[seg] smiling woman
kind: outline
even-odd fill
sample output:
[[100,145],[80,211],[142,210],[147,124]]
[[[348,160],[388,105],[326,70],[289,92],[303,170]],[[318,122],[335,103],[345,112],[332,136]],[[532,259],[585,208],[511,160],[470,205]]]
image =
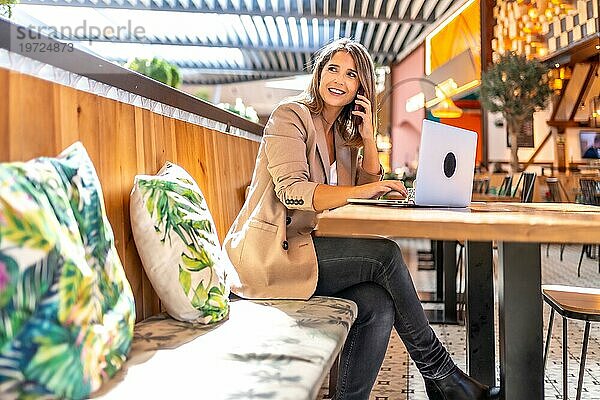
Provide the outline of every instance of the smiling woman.
[[341,357],[336,399],[367,400],[384,357],[393,325],[425,379],[428,394],[431,399],[495,399],[498,390],[483,386],[458,369],[428,323],[400,250],[395,242],[385,239],[330,238],[312,236],[318,212],[345,205],[348,198],[372,198],[394,191],[405,197],[407,190],[400,181],[383,181],[375,144],[376,116],[374,66],[368,51],[360,44],[347,39],[340,39],[324,47],[318,54],[312,72],[312,80],[303,94],[279,105],[273,112],[266,125],[247,199],[224,241],[224,248],[234,268],[229,274],[234,294],[247,298],[292,298],[307,299],[313,295],[331,295],[352,300],[359,304],[357,320],[351,329]]
[[[320,56],[315,63],[311,83],[300,99],[313,113],[321,114],[330,128],[334,122],[338,122],[335,127],[337,131],[348,144],[355,146],[361,146],[365,140],[373,139],[373,134],[377,127],[377,115],[374,108],[369,107],[371,124],[354,124],[351,120],[353,113],[354,101],[359,104],[365,100],[374,105],[376,99],[373,62],[366,50],[361,52],[361,44],[349,42],[344,51],[338,51],[335,46],[327,46],[321,51]],[[367,129],[364,134],[360,132],[362,127]],[[363,95],[357,96],[359,89]],[[378,162],[375,170],[375,174],[379,167]]]

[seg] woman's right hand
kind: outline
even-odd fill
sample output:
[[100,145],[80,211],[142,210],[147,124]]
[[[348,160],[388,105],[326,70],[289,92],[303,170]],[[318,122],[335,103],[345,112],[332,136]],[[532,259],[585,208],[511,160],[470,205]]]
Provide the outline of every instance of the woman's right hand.
[[392,191],[398,192],[405,197],[409,194],[407,190],[401,181],[397,180],[384,180],[353,187],[352,198],[365,198],[363,199],[377,198],[388,193]]

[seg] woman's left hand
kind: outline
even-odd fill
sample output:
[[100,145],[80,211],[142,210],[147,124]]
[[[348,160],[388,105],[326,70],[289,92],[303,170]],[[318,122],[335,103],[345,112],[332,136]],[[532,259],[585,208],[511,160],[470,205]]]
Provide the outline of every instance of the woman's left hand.
[[352,115],[362,118],[362,122],[358,125],[358,129],[363,141],[368,140],[374,140],[374,129],[372,117],[372,107],[371,103],[367,97],[358,93],[355,100],[355,104],[362,106],[364,111],[356,110],[352,110]]

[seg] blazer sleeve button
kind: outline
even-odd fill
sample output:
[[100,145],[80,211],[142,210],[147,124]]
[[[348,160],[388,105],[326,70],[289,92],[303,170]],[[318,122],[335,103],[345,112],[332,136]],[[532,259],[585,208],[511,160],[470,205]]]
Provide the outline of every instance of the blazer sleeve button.
[[286,225],[289,225],[290,224],[292,220],[291,221],[291,217],[287,216],[286,219]]
[[300,205],[303,205],[304,203],[303,199],[300,199],[299,202]]
[[285,241],[283,241],[282,246],[282,247],[284,250],[288,250],[289,245],[287,240]]

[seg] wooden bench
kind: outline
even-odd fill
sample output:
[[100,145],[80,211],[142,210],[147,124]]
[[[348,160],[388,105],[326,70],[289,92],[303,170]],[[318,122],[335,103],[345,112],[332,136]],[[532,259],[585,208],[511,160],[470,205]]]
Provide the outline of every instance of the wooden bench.
[[[225,399],[257,398],[314,399],[328,371],[335,361],[358,311],[352,301],[317,296],[309,301],[233,301],[229,319],[214,325],[194,325],[174,320],[162,313],[160,301],[143,270],[133,239],[129,218],[129,197],[135,174],[154,174],[167,160],[181,165],[195,178],[205,195],[221,241],[243,203],[245,189],[250,181],[259,141],[229,134],[154,112],[155,106],[144,107],[115,100],[0,67],[0,95],[9,101],[0,102],[0,161],[28,160],[35,157],[55,155],[75,141],[82,141],[96,168],[103,190],[107,213],[114,232],[115,244],[134,294],[137,318],[132,351],[125,367],[93,396],[107,399],[189,397]],[[80,79],[78,88],[87,86]],[[33,113],[26,110],[45,110]],[[144,85],[157,85],[149,81]]]
[[315,400],[321,385],[341,348],[356,314],[356,306],[352,301],[322,297],[314,297],[307,301],[236,301],[232,303],[229,320],[216,325],[195,325],[174,320],[163,314],[149,318],[136,325],[132,351],[124,369],[94,396],[103,399],[132,399],[144,394],[149,398],[187,398],[191,394],[208,399],[242,399],[257,398]]

